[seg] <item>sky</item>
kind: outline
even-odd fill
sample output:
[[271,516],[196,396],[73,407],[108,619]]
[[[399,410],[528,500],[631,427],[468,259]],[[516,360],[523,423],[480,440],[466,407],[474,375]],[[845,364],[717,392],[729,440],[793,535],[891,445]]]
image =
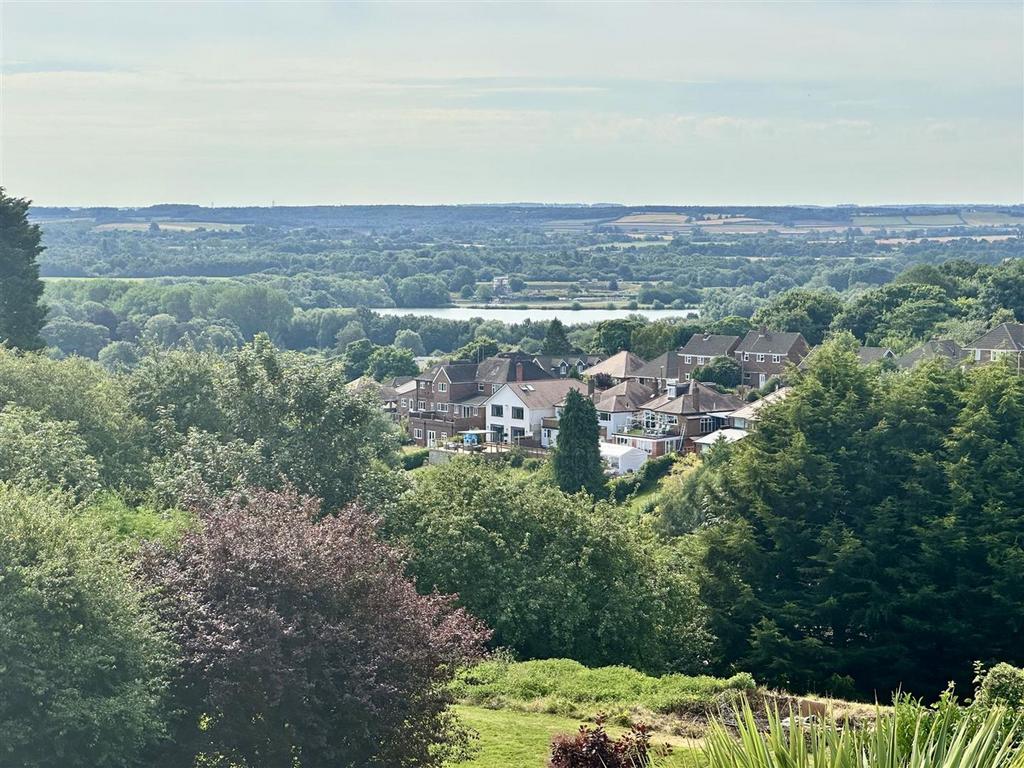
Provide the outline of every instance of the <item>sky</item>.
[[657,204],[859,204],[1024,202],[1024,2],[911,2],[443,3],[185,2],[55,3],[0,0],[0,184],[43,205],[144,205],[165,202],[223,205],[526,202]]

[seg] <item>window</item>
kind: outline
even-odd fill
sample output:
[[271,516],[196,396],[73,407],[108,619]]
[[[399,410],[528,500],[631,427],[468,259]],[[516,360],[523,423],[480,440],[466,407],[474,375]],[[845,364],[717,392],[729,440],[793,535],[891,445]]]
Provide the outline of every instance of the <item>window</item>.
[[750,357],[749,353],[745,352],[743,354],[743,360],[745,361],[749,361]]
[[403,408],[407,407],[407,399],[405,398],[401,398],[400,403]]
[[414,430],[414,434],[415,438],[420,439],[423,437],[423,431],[421,428],[417,428]]
[[447,392],[448,390],[448,386],[447,382],[438,382],[438,392]]
[[765,355],[762,353],[758,353],[757,356],[757,362],[764,362],[765,360]]
[[449,403],[439,402],[437,405],[437,411],[447,413],[449,409]]
[[772,354],[772,362],[776,364],[782,363],[781,362],[781,355],[776,354]]
[[685,356],[684,357],[684,361],[687,365],[692,363],[692,355],[687,355]]
[[990,353],[990,359],[994,361],[998,359],[1000,353],[996,350],[991,350]]
[[599,412],[599,420],[604,422],[611,421],[611,414],[608,412]]
[[710,417],[702,417],[700,420],[700,430],[703,435],[712,431],[713,431],[714,425],[714,420]]
[[478,392],[484,392],[484,383],[480,382],[477,384]]
[[524,409],[521,407],[517,407],[513,406],[511,409],[511,419],[522,420],[524,419]]
[[493,404],[491,406],[491,416],[498,417],[503,417],[503,405]]
[[420,410],[424,410],[425,408],[425,401],[421,400],[419,401],[418,402],[418,409]]
[[697,359],[697,364],[702,365],[706,362],[706,358],[703,356],[698,356]]
[[492,384],[492,389],[491,387],[492,394],[496,392],[497,392],[501,385],[499,384]]
[[440,438],[442,441],[446,440],[448,435],[447,434],[446,432],[441,432],[440,434]]

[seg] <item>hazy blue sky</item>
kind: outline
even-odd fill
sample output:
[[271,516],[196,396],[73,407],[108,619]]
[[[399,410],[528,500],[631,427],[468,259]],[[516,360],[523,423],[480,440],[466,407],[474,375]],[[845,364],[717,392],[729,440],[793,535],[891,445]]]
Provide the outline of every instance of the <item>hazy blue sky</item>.
[[0,173],[10,192],[47,204],[131,205],[173,201],[208,204],[415,203],[514,201],[664,203],[1024,202],[1024,2],[556,4],[87,3],[2,2],[1,6],[3,61]]

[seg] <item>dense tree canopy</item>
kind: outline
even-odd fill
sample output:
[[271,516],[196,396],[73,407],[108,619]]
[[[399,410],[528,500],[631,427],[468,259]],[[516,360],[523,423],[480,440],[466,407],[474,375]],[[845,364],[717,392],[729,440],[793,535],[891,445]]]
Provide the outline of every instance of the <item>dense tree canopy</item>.
[[6,343],[17,348],[29,350],[44,347],[40,332],[47,312],[40,302],[43,292],[43,284],[39,277],[38,258],[43,251],[39,225],[29,225],[27,215],[30,204],[28,200],[10,197],[0,186],[0,343]]

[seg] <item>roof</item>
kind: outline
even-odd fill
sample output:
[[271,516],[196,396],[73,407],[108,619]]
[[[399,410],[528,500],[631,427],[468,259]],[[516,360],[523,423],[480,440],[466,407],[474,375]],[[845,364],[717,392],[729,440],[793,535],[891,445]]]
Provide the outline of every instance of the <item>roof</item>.
[[501,382],[513,382],[517,380],[517,366],[522,365],[522,380],[529,381],[551,379],[551,374],[536,364],[531,357],[520,353],[507,353],[487,358],[480,362],[477,368],[475,377],[477,381],[496,383]]
[[694,444],[707,445],[711,445],[721,440],[727,443],[732,443],[743,439],[749,434],[746,430],[733,428],[725,428],[713,432],[693,440]]
[[659,395],[642,404],[640,408],[667,414],[683,415],[736,410],[743,403],[737,396],[722,393],[704,384],[694,381],[688,381],[684,386],[676,388],[681,394],[675,395],[669,392]]
[[645,361],[631,352],[624,350],[581,372],[585,376],[596,376],[602,374],[619,379],[624,379],[635,375],[637,371],[645,365]]
[[942,358],[953,363],[963,358],[964,352],[958,343],[949,339],[932,339],[905,354],[896,360],[896,364],[903,368],[910,368],[923,360]]
[[397,393],[394,387],[378,382],[371,377],[364,376],[347,383],[345,387],[347,391],[353,394],[362,394],[370,392],[374,394],[383,402],[393,401],[397,399]]
[[780,332],[761,329],[749,331],[734,351],[749,353],[787,354],[799,342],[804,340],[799,332]]
[[627,445],[614,443],[600,442],[599,449],[602,457],[607,457],[620,458],[633,452],[643,454],[642,450]]
[[681,354],[674,350],[670,350],[648,362],[632,374],[635,378],[668,379],[679,379],[679,364],[681,360]]
[[594,394],[593,399],[597,411],[616,413],[621,412],[632,412],[636,410],[653,396],[654,390],[635,381],[627,380],[613,387]]
[[401,395],[413,392],[416,390],[416,379],[409,377],[408,381],[394,386],[395,394]]
[[679,351],[683,354],[713,357],[730,355],[740,341],[740,336],[713,334],[694,334]]
[[451,362],[443,362],[435,364],[422,373],[419,378],[433,381],[442,371],[450,382],[466,382],[473,381],[476,376],[477,365],[469,361],[453,361]]
[[784,399],[792,390],[790,387],[783,387],[772,392],[757,400],[747,404],[731,414],[732,418],[750,421],[758,419],[759,411],[766,406]]
[[879,347],[865,346],[859,348],[856,352],[861,363],[865,365],[880,361],[887,358],[894,358],[895,355],[892,349],[888,347]]
[[563,355],[537,355],[533,356],[532,360],[545,370],[551,369],[560,366],[562,362],[573,365],[578,361],[582,361],[585,365],[589,366],[600,362],[601,358],[596,355],[591,355],[581,352],[576,352]]
[[547,380],[516,382],[507,383],[488,398],[490,400],[508,389],[513,392],[526,407],[533,409],[553,408],[557,404],[563,401],[569,391],[574,389],[579,392],[586,394],[586,385],[575,379],[548,379]]
[[480,406],[486,401],[489,395],[483,393],[479,393],[451,402],[454,404],[466,406]]
[[1002,323],[972,342],[966,345],[966,349],[1001,350],[1019,351],[1024,350],[1024,324],[1014,323]]

